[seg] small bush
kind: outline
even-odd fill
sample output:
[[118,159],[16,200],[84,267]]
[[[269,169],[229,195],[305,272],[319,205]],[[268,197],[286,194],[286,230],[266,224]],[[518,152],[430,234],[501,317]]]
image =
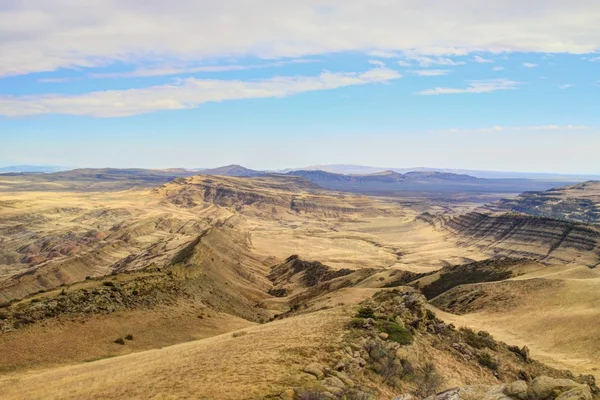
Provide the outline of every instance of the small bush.
[[437,371],[433,363],[427,363],[416,375],[416,380],[418,387],[416,394],[420,397],[425,397],[430,396],[438,392],[443,383],[443,378]]
[[383,332],[387,333],[389,335],[388,339],[403,345],[407,345],[412,343],[413,339],[411,333],[405,328],[401,326],[395,322],[389,321],[380,321],[377,325],[378,329]]
[[477,355],[477,359],[480,365],[481,365],[490,369],[494,371],[497,371],[499,366],[498,362],[494,360],[490,354],[486,352],[484,352]]
[[243,336],[247,334],[247,332],[245,331],[237,331],[239,332],[234,332],[232,335],[233,338],[235,338]]
[[32,298],[30,302],[33,303],[37,303],[41,301],[40,299],[36,298],[33,299]]
[[497,344],[493,338],[489,333],[484,331],[480,331],[476,333],[471,329],[464,327],[460,329],[461,336],[464,342],[473,347],[479,349],[488,348],[494,350],[497,348]]
[[368,318],[375,318],[374,309],[369,305],[364,305],[359,308],[356,317],[365,319]]
[[428,309],[426,309],[426,316],[428,320],[435,320],[436,318],[436,314],[432,311]]
[[125,337],[126,340],[130,340],[130,341],[134,339],[133,335],[131,334],[127,334]]
[[353,329],[362,329],[364,325],[364,319],[362,318],[353,318],[348,324],[348,328]]
[[122,338],[116,338],[118,339],[114,340],[114,343],[121,345],[124,345],[125,344],[125,340]]
[[103,282],[103,285],[109,287],[113,287],[116,285],[112,282],[110,281],[107,281]]

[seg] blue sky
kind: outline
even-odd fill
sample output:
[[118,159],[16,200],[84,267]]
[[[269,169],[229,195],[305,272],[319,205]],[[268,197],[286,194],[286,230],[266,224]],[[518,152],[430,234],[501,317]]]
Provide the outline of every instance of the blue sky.
[[140,0],[93,2],[65,0],[11,0],[0,6],[0,165],[41,164],[100,167],[207,167],[236,163],[255,168],[275,169],[315,164],[346,163],[393,167],[423,167],[588,173],[600,173],[600,34],[600,4],[592,1],[558,2],[533,0],[528,2],[490,0],[484,6],[475,1],[363,1],[311,0],[292,5],[268,0],[211,2]]

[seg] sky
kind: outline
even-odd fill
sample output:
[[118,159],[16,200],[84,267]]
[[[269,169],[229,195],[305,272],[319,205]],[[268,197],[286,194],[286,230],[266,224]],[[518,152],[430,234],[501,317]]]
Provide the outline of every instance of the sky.
[[419,167],[600,174],[600,2],[596,0],[454,0],[305,0],[297,2],[274,0],[102,0],[4,0],[0,2],[0,166],[29,164],[92,167],[196,168],[235,164],[258,169],[294,168],[317,164],[355,164],[388,167]]

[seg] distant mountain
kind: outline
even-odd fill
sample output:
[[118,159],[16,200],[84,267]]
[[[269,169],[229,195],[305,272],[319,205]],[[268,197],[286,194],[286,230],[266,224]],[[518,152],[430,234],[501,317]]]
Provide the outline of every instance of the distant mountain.
[[[329,165],[317,165],[304,167],[300,170],[319,170],[327,172],[343,174],[357,174],[361,175],[368,174],[372,174],[387,171],[391,171],[404,174],[410,172],[443,172],[464,175],[468,175],[479,178],[492,179],[522,179],[545,180],[551,180],[563,182],[581,182],[600,179],[600,174],[596,175],[592,174],[570,174],[548,173],[520,172],[494,171],[439,168],[427,168],[423,167],[405,168],[385,168],[347,164],[331,164]],[[282,172],[288,172],[293,171],[292,169],[287,169]]]
[[207,169],[198,170],[198,173],[206,175],[230,176],[239,177],[246,177],[263,176],[268,174],[262,171],[258,171],[249,169],[239,165],[228,165],[222,167]]
[[68,167],[56,166],[46,166],[24,165],[20,165],[18,166],[14,166],[0,167],[0,173],[50,173],[64,171],[72,169]]
[[542,181],[523,179],[488,179],[475,177],[470,175],[436,171],[413,171],[403,174],[390,170],[369,174],[341,174],[318,170],[300,170],[287,172],[288,175],[300,176],[317,184],[326,189],[378,195],[395,195],[401,192],[431,192],[440,193],[457,192],[480,193],[519,193],[531,190],[546,190],[555,186],[574,183],[570,182]]
[[590,181],[571,186],[556,188],[541,192],[527,192],[513,199],[505,199],[491,204],[485,207],[491,211],[508,211],[517,212],[533,216],[561,219],[569,221],[600,224],[600,181]]

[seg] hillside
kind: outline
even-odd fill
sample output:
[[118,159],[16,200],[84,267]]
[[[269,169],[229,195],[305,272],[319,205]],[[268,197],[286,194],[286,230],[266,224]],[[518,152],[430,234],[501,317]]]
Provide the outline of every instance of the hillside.
[[402,288],[378,293],[357,308],[356,303],[308,313],[297,313],[285,319],[211,338],[160,349],[77,365],[23,374],[12,374],[0,379],[0,389],[6,399],[26,397],[35,398],[47,393],[54,393],[63,398],[137,398],[150,392],[159,397],[187,397],[194,393],[206,398],[237,399],[270,398],[276,399],[333,398],[390,399],[400,394],[418,396],[404,398],[421,398],[458,385],[488,384],[488,389],[480,385],[478,391],[490,390],[499,383],[538,377],[530,384],[535,387],[545,380],[547,386],[553,382],[550,377],[562,379],[562,392],[574,388],[590,394],[596,387],[588,377],[576,377],[568,372],[555,370],[531,359],[488,335],[446,325],[425,309],[425,301],[413,289]]
[[504,199],[485,207],[489,210],[496,211],[509,211],[522,213],[534,216],[561,219],[577,222],[590,223],[596,224],[600,222],[600,181],[591,181],[571,186],[555,188],[542,192],[528,192],[512,199]]

